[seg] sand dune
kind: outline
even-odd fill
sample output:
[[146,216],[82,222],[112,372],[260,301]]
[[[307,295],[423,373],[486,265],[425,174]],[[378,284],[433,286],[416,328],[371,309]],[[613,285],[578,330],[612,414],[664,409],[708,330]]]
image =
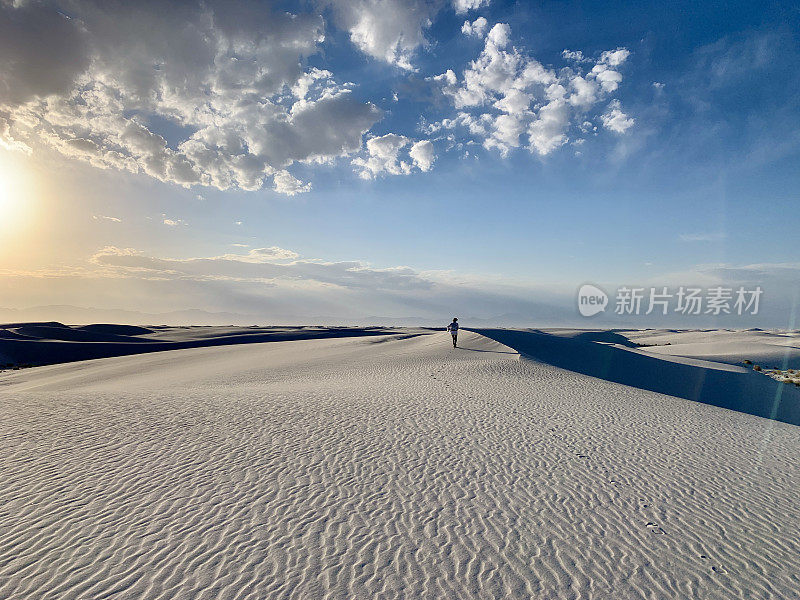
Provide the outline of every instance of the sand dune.
[[[151,352],[200,347],[306,339],[383,335],[399,331],[383,327],[291,327],[157,326],[143,327],[127,325],[101,324],[70,326],[55,322],[17,323],[0,325],[0,367],[17,365],[34,366]],[[411,334],[430,330],[405,328],[401,331]]]
[[711,331],[677,331],[652,330],[646,331],[622,332],[633,341],[642,344],[647,344],[646,351],[657,354],[701,358],[723,363],[740,364],[745,360],[768,367],[800,369],[800,332],[778,332],[754,330],[744,331],[715,330]]
[[792,598],[800,589],[800,427],[604,380],[521,357],[512,348],[475,333],[463,332],[461,349],[453,350],[445,334],[395,335],[194,348],[49,366],[0,374],[0,469],[0,598],[216,598]]
[[[800,389],[777,381],[743,366],[684,356],[652,353],[653,347],[641,348],[620,333],[611,331],[480,329],[480,333],[512,347],[525,355],[562,368],[623,384],[797,425],[800,425]],[[728,343],[737,345],[737,352],[747,352],[747,343],[740,341]],[[713,339],[716,332],[705,336]]]

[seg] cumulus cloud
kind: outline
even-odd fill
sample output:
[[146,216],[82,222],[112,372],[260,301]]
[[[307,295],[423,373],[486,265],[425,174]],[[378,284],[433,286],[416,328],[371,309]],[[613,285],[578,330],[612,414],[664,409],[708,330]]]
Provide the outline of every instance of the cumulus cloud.
[[529,135],[531,146],[541,155],[548,154],[565,143],[567,139],[565,131],[569,118],[569,111],[566,103],[562,98],[552,101],[541,108],[535,121],[530,124]]
[[[383,114],[375,105],[354,98],[350,85],[338,83],[330,71],[304,66],[324,39],[324,23],[321,15],[275,11],[250,1],[167,4],[154,2],[108,3],[91,0],[76,0],[61,12],[58,4],[0,4],[0,138],[4,147],[29,148],[39,143],[102,168],[119,168],[185,186],[198,184],[220,188],[259,189],[265,180],[296,162],[328,161],[360,150],[363,135]],[[284,188],[297,191],[296,184]],[[284,174],[277,179],[288,183]]]
[[453,0],[453,5],[454,9],[457,14],[463,14],[472,10],[476,10],[483,7],[489,6],[492,0]]
[[486,31],[489,22],[483,17],[478,17],[474,22],[464,21],[461,30],[465,35],[472,36],[483,37]]
[[409,154],[415,165],[422,171],[429,171],[432,167],[435,157],[433,145],[429,140],[422,140],[412,144]]
[[588,59],[585,59],[583,54],[581,50],[575,51],[571,51],[567,49],[564,49],[561,54],[562,58],[573,61],[578,62],[583,62]]
[[440,0],[429,1],[425,0],[332,0],[324,4],[332,5],[334,21],[339,27],[348,30],[351,42],[365,54],[407,70],[413,70],[412,58],[417,49],[426,44],[425,31],[431,24],[432,19],[441,8],[442,4]]
[[604,51],[601,55],[599,64],[605,64],[614,67],[619,66],[625,62],[630,55],[630,51],[625,48],[620,47],[612,51]]
[[[425,129],[429,134],[446,129],[464,128],[485,147],[495,149],[503,155],[525,144],[534,154],[547,155],[568,142],[571,128],[580,129],[594,109],[619,87],[622,77],[619,68],[631,53],[623,47],[603,52],[587,72],[578,63],[590,63],[580,51],[565,50],[561,55],[574,65],[558,70],[546,67],[534,58],[525,54],[511,44],[511,28],[505,23],[497,23],[487,33],[483,50],[477,58],[470,62],[460,78],[451,69],[428,79],[440,87],[442,93],[451,100],[458,115],[427,125]],[[603,120],[606,129],[622,134],[633,124],[633,120],[620,111],[619,104],[612,101]]]
[[307,183],[305,184],[291,175],[288,171],[283,170],[275,173],[273,177],[273,181],[274,185],[273,189],[279,193],[291,196],[301,193],[307,192],[311,190],[311,184]]
[[187,225],[186,221],[179,219],[164,218],[162,222],[165,226],[166,225],[170,227],[175,227],[181,225]]
[[587,77],[595,79],[599,84],[604,92],[613,92],[618,88],[619,84],[622,80],[622,75],[616,69],[626,61],[630,54],[628,50],[624,48],[617,48],[616,50],[610,51],[604,51],[601,55],[600,59],[590,72]]
[[[382,174],[403,175],[410,174],[415,167],[423,171],[428,171],[431,167],[435,158],[433,146],[430,141],[424,140],[412,144],[410,139],[404,136],[391,133],[386,135],[369,139],[366,144],[366,156],[355,158],[352,162],[361,178],[366,179],[372,179]],[[404,150],[411,144],[410,150]]]
[[619,134],[625,133],[628,129],[634,125],[634,119],[629,117],[621,109],[621,105],[619,101],[615,99],[609,104],[606,112],[601,115],[601,120],[605,128]]
[[363,158],[359,157],[353,160],[353,164],[361,169],[360,176],[365,179],[370,179],[383,172],[394,174],[408,174],[411,170],[411,165],[406,162],[398,160],[400,149],[407,145],[408,141],[406,137],[395,134],[389,134],[373,138],[367,141],[367,156]]

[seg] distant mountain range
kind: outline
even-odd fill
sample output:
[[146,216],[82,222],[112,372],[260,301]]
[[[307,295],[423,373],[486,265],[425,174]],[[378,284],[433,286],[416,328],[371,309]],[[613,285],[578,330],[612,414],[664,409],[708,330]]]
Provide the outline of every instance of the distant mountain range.
[[[54,321],[71,324],[112,323],[138,325],[342,325],[429,326],[446,326],[453,315],[444,315],[439,319],[417,316],[392,317],[375,315],[362,317],[346,317],[319,315],[310,317],[289,314],[263,315],[226,312],[215,312],[193,309],[160,313],[151,313],[118,309],[110,309],[61,305],[47,305],[22,309],[0,308],[0,323]],[[542,319],[531,315],[507,314],[491,318],[480,318],[467,315],[458,317],[467,326],[544,326]],[[554,320],[551,315],[547,325],[567,325],[566,319]]]
[[0,324],[7,323],[54,321],[77,325],[100,323],[140,325],[209,325],[258,326],[277,325],[374,326],[445,327],[455,315],[463,327],[503,327],[522,328],[565,327],[590,329],[599,328],[678,328],[682,329],[711,328],[747,329],[755,326],[785,329],[786,325],[774,319],[755,317],[745,318],[734,315],[681,317],[674,315],[663,316],[657,315],[626,318],[611,313],[584,318],[568,307],[558,307],[539,303],[530,312],[511,312],[489,317],[480,317],[457,313],[443,313],[440,317],[371,315],[365,316],[342,316],[320,315],[306,316],[294,314],[252,314],[229,312],[216,312],[193,308],[177,311],[158,313],[67,305],[46,305],[21,309],[0,307]]

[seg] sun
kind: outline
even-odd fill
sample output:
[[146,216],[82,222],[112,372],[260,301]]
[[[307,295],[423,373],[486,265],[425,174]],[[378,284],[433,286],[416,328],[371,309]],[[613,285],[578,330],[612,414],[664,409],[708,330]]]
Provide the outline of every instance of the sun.
[[4,213],[11,208],[15,198],[18,197],[20,185],[19,176],[15,174],[11,164],[6,161],[2,161],[2,157],[0,157],[0,210]]
[[21,225],[30,205],[30,190],[29,179],[23,167],[18,161],[12,160],[6,155],[0,152],[0,230],[7,232]]

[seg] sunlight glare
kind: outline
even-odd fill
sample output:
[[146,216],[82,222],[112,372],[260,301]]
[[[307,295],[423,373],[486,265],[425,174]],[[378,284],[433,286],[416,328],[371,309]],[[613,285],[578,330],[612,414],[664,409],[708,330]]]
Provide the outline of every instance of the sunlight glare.
[[28,178],[25,173],[16,162],[11,160],[6,156],[0,154],[0,231],[4,236],[18,229],[23,226],[30,202],[30,188]]

